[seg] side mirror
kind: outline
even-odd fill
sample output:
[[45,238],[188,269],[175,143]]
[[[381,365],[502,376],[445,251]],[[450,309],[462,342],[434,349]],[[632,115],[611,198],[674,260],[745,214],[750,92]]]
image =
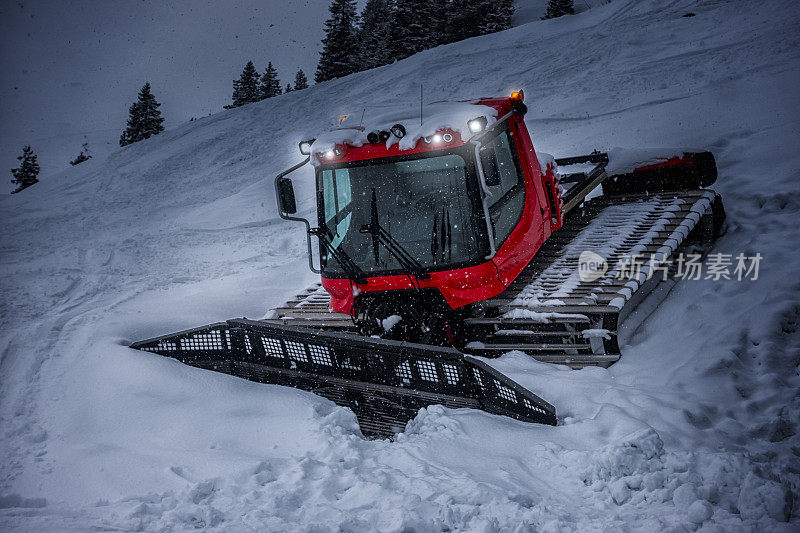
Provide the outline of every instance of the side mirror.
[[292,181],[288,178],[279,178],[277,183],[279,208],[283,212],[287,214],[295,214],[297,210]]

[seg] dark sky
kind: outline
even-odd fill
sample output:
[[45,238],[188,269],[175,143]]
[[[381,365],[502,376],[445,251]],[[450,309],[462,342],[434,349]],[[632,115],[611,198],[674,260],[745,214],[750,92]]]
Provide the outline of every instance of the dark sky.
[[128,107],[145,81],[149,81],[166,117],[166,127],[220,110],[230,99],[232,78],[238,77],[245,62],[251,58],[262,73],[270,60],[277,68],[284,86],[300,67],[312,78],[318,55],[329,0],[276,1],[272,0],[213,1],[209,0],[2,0],[0,10],[0,66],[3,82],[0,88],[0,168],[13,165],[23,143],[30,143],[39,150],[44,172],[77,153],[83,140],[88,140],[98,154],[114,148],[124,124]]

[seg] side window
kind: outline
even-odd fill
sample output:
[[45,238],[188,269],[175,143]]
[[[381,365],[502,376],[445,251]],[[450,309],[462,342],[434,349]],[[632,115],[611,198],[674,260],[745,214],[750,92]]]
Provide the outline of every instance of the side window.
[[481,160],[487,180],[492,182],[491,177],[499,178],[499,185],[489,186],[491,196],[488,201],[490,215],[494,228],[496,246],[499,248],[519,221],[521,216],[524,205],[525,191],[523,178],[515,159],[512,142],[508,132],[504,131],[498,135],[481,150]]
[[324,220],[326,224],[334,220],[335,228],[332,245],[338,247],[349,228],[352,214],[351,201],[351,193],[349,171],[346,169],[324,170],[322,176],[322,189],[324,200]]

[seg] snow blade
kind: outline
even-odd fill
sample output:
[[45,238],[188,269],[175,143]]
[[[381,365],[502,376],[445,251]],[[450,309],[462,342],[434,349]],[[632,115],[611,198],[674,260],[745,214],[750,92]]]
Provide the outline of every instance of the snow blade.
[[477,359],[465,355],[454,349],[283,325],[243,319],[232,320],[134,343],[130,347],[174,358],[186,364],[233,375],[258,382],[289,386],[313,392],[355,412],[364,436],[388,437],[400,432],[422,407],[438,403],[450,408],[474,408],[528,422],[556,425],[557,421],[554,407],[512,380]]

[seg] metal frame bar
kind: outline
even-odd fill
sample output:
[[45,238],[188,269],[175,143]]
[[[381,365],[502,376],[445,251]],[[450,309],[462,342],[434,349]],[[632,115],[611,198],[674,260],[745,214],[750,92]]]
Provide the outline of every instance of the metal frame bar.
[[564,203],[562,208],[564,213],[569,213],[572,209],[580,204],[586,197],[593,190],[605,180],[608,176],[605,170],[605,163],[598,163],[593,170],[585,174],[585,177],[577,182],[577,184],[570,188],[562,198]]
[[584,163],[592,163],[596,166],[587,173],[581,172],[566,175],[561,181],[563,183],[576,183],[570,187],[562,197],[564,214],[568,213],[575,207],[581,204],[588,194],[609,177],[605,171],[605,167],[609,161],[608,153],[594,151],[592,154],[555,159],[557,166],[567,166]]
[[280,201],[280,193],[278,183],[281,178],[295,171],[310,162],[310,156],[275,177],[274,184],[279,216],[283,219],[292,221],[296,221],[304,223],[306,227],[306,235],[309,267],[311,271],[318,274],[321,273],[321,269],[313,267],[313,258],[311,238],[312,233],[310,221],[302,217],[292,216],[282,211]]
[[483,131],[471,137],[467,142],[474,145],[475,163],[478,175],[478,180],[482,190],[481,200],[490,248],[490,253],[484,258],[489,261],[497,254],[497,249],[495,241],[494,230],[491,220],[490,210],[488,204],[488,198],[491,193],[486,182],[485,174],[480,155],[480,150],[483,146],[480,140],[492,132],[499,126],[510,118],[515,112],[511,111],[489,126]]

